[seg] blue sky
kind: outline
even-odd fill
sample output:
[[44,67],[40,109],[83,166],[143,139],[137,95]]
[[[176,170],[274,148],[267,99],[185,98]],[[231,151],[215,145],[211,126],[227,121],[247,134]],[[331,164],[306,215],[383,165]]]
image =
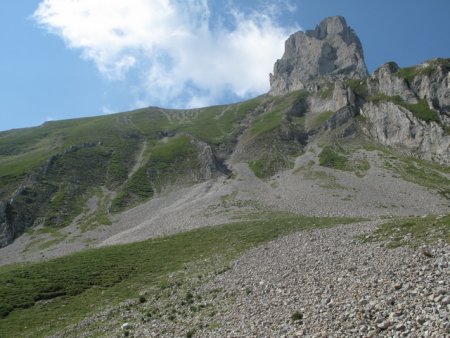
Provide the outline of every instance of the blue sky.
[[0,130],[41,125],[44,121],[105,114],[147,106],[186,108],[240,101],[268,91],[270,74],[276,59],[281,57],[285,38],[298,29],[312,29],[326,16],[343,15],[358,34],[362,42],[368,67],[371,72],[385,62],[393,60],[401,66],[409,66],[434,57],[450,57],[450,1],[388,0],[369,1],[353,0],[258,0],[126,0],[27,0],[27,1],[0,1],[0,42],[2,49],[0,56]]

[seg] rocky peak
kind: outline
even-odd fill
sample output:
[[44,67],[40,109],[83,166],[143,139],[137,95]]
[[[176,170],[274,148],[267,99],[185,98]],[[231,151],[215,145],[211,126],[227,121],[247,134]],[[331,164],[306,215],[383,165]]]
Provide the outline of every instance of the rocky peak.
[[353,78],[361,78],[367,76],[368,72],[366,67],[361,43],[355,32],[348,26],[344,18],[340,16],[325,18],[314,30],[300,31],[290,36],[285,43],[285,51],[283,57],[275,62],[274,71],[270,76],[271,93],[277,95],[304,88],[309,89],[321,82],[334,81],[338,79]]
[[388,96],[398,96],[407,103],[417,103],[417,98],[415,93],[411,89],[406,80],[396,74],[401,68],[394,62],[389,62],[376,69],[367,81],[368,88],[370,95],[377,95],[382,94]]
[[352,30],[348,26],[344,17],[339,16],[335,16],[326,18],[313,30],[307,30],[305,33],[307,36],[321,40],[325,39],[329,36],[341,35],[345,41],[349,41],[351,39],[351,35],[355,34],[349,34]]

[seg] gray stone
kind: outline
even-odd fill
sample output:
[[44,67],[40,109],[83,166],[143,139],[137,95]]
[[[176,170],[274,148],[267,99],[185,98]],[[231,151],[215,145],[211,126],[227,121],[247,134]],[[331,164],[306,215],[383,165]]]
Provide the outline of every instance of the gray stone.
[[443,163],[450,163],[450,138],[439,124],[435,122],[428,123],[417,118],[408,110],[391,102],[383,102],[379,103],[368,103],[364,104],[361,110],[361,115],[367,118],[367,127],[364,131],[371,137],[382,144],[394,147],[413,151],[420,155],[423,159],[435,161]]
[[442,304],[445,305],[449,305],[450,303],[450,296],[445,296],[441,301]]
[[377,324],[377,328],[381,330],[385,330],[389,328],[390,324],[388,321],[382,321],[381,323]]
[[395,330],[398,331],[403,331],[407,328],[406,327],[403,323],[399,323],[401,324],[397,324],[395,327]]
[[402,287],[402,283],[400,282],[395,284],[394,285],[394,289],[396,290],[400,290]]
[[355,32],[349,27],[343,17],[337,16],[325,18],[315,30],[295,33],[289,37],[285,44],[285,51],[283,57],[275,62],[274,71],[270,76],[271,94],[283,94],[295,90],[313,87],[318,83],[347,78],[361,78],[367,76],[368,72],[366,67],[361,43]]
[[382,94],[388,96],[400,96],[405,102],[412,103],[417,103],[417,97],[415,93],[410,89],[406,80],[398,76],[394,75],[400,68],[395,62],[390,62],[383,65],[375,71],[367,81],[369,95],[377,95]]

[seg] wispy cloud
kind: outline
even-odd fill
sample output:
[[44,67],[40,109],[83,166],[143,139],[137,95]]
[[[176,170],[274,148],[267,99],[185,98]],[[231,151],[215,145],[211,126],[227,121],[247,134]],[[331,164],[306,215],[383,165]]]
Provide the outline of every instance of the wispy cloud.
[[102,106],[101,111],[103,115],[108,115],[116,112],[112,109],[106,106]]
[[[283,27],[277,21],[277,5],[272,4],[256,12],[239,10],[229,2],[226,8],[221,8],[227,15],[227,24],[223,25],[213,17],[207,0],[43,0],[33,15],[36,21],[49,31],[63,38],[69,48],[80,49],[84,58],[93,61],[101,73],[109,79],[124,80],[132,73],[139,81],[135,85],[139,102],[170,106],[195,106],[213,103],[228,94],[243,98],[264,92],[268,89],[268,74],[272,69],[274,61],[282,55],[285,37],[297,27]],[[286,10],[292,10],[290,1],[280,0],[277,4]]]

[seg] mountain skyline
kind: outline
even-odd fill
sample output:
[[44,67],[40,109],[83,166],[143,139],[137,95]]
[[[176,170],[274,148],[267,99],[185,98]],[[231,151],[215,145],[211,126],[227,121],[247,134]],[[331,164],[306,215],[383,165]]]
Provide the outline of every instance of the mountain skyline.
[[[445,57],[450,54],[449,47],[440,42],[450,34],[450,26],[444,18],[448,4],[442,0],[429,4],[419,1],[409,2],[407,8],[401,4],[390,4],[386,8],[386,1],[377,2],[362,12],[353,0],[338,5],[330,1],[321,1],[313,5],[306,2],[279,1],[275,2],[251,1],[243,5],[232,1],[224,5],[217,1],[189,1],[182,8],[180,2],[158,1],[149,2],[135,1],[129,4],[128,10],[142,12],[144,26],[139,26],[139,17],[135,26],[123,26],[123,10],[119,2],[78,2],[80,15],[75,7],[51,1],[33,1],[26,4],[2,4],[1,42],[8,47],[8,52],[0,56],[1,72],[0,89],[3,106],[1,130],[39,125],[46,121],[105,114],[149,106],[160,106],[170,108],[190,108],[241,101],[269,91],[269,73],[273,71],[273,63],[281,57],[285,38],[296,31],[311,29],[325,16],[338,14],[346,17],[349,25],[359,32],[365,53],[366,62],[370,72],[391,59],[403,67],[415,64],[434,57]],[[89,10],[92,18],[97,18],[105,3],[111,9],[98,27],[114,29],[119,42],[105,47],[105,42],[96,26],[80,25],[84,10]],[[141,29],[150,27],[152,32],[160,28],[161,35],[145,33],[143,37],[137,34]],[[144,14],[153,8],[161,15],[152,17]],[[165,36],[178,31],[178,37],[173,41]],[[147,48],[151,41],[155,53]],[[184,18],[184,24],[178,22],[178,18]],[[382,24],[374,24],[382,18]]]
[[[449,92],[450,58],[440,58],[403,68],[394,62],[385,63],[369,75],[359,34],[343,16],[327,16],[313,28],[290,35],[270,77],[270,92],[242,102],[188,110],[148,107],[121,113],[49,122],[38,127],[0,132],[0,337],[45,337],[130,336],[136,337],[333,336],[447,336],[450,298],[445,292],[450,252],[450,100]],[[96,52],[90,36],[73,37],[73,30],[63,33]],[[124,43],[133,41],[124,29],[109,32]],[[114,64],[94,53],[88,56],[97,66]],[[239,73],[243,83],[249,83],[245,73]],[[74,18],[66,17],[59,24],[68,24]],[[73,0],[65,4],[78,5],[84,0]],[[132,49],[118,58],[132,57]]]

